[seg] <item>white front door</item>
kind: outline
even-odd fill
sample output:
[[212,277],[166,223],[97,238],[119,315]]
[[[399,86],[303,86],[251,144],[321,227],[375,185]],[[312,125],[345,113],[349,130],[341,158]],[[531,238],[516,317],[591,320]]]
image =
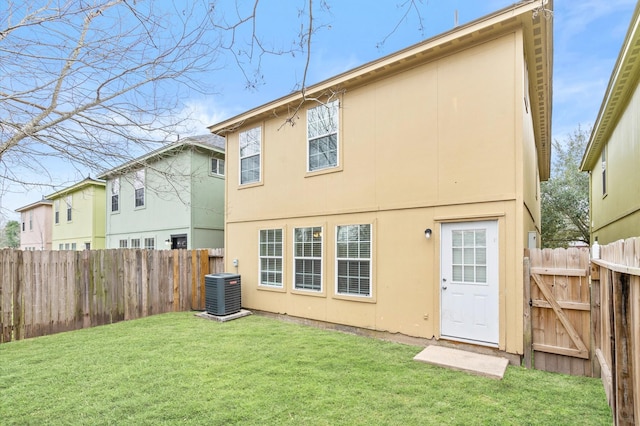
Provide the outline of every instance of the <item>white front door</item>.
[[497,345],[499,337],[498,286],[498,221],[478,221],[476,222],[444,223],[441,227],[441,275],[440,279],[441,299],[441,337],[457,340],[476,342],[482,344]]

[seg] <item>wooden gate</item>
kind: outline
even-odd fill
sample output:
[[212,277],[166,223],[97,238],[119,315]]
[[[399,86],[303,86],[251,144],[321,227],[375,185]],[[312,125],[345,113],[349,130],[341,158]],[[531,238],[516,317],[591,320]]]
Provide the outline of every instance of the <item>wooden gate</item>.
[[536,369],[575,375],[592,376],[593,372],[591,360],[590,319],[589,249],[568,248],[570,249],[530,249],[525,255],[525,364]]

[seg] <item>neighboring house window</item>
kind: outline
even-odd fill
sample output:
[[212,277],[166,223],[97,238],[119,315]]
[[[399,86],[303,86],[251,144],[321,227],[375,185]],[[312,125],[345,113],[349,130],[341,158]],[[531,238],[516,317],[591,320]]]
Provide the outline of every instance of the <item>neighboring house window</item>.
[[59,216],[60,204],[60,200],[58,199],[56,199],[54,203],[54,223],[57,224],[59,223]]
[[25,219],[26,213],[22,213],[22,230],[24,233],[25,229],[25,225],[26,217]]
[[120,240],[119,241],[119,247],[122,248],[127,248],[128,244],[127,245],[128,241],[126,239],[122,239]]
[[279,287],[283,287],[283,236],[282,229],[269,229],[260,231],[260,285]]
[[220,175],[224,176],[225,166],[225,161],[221,159],[217,158],[211,158],[211,173],[213,174]]
[[91,248],[91,244],[90,242],[86,242],[85,244],[85,248],[86,250],[90,250]]
[[607,172],[606,151],[606,145],[602,150],[601,158],[602,174],[602,192],[603,196],[607,194]]
[[362,225],[337,226],[336,250],[337,290],[338,294],[365,296],[371,296],[371,260],[372,256],[371,243],[371,224],[364,224]]
[[144,241],[145,245],[145,249],[155,249],[155,239],[153,238],[145,238]]
[[29,230],[32,231],[33,229],[33,210],[29,211]]
[[69,243],[65,243],[64,248],[66,249],[64,250],[69,250],[70,246],[70,245]]
[[71,250],[76,250],[76,243],[72,243],[71,246]]
[[63,245],[61,242],[59,245],[59,250],[63,250]]
[[114,212],[118,212],[119,210],[119,200],[120,184],[120,180],[119,178],[115,178],[115,179],[111,181],[111,211]]
[[339,104],[337,100],[311,108],[307,112],[308,161],[308,171],[313,171],[338,166],[338,114]]
[[66,201],[67,215],[67,222],[70,222],[72,219],[72,195],[68,195],[66,198],[65,203]]
[[308,227],[306,228],[294,228],[294,288],[298,290],[305,290],[322,291],[322,227]]
[[260,126],[252,129],[239,133],[240,167],[240,184],[246,184],[260,181],[261,130]]
[[146,170],[142,169],[135,172],[134,182],[135,202],[135,207],[141,207],[145,205],[145,171]]
[[131,239],[131,248],[140,248],[140,239]]

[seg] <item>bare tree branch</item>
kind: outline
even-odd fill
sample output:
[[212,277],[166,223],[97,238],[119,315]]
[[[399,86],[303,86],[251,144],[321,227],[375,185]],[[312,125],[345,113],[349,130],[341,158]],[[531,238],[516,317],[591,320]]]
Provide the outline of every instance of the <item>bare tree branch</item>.
[[214,69],[219,42],[210,24],[211,5],[204,1],[192,2],[186,7],[177,6],[164,10],[153,2],[140,2],[128,0],[97,0],[86,2],[59,0],[34,7],[30,2],[8,2],[0,7],[0,176],[9,181],[26,185],[41,183],[26,176],[33,175],[48,176],[47,162],[52,158],[62,159],[73,167],[86,168],[99,172],[139,155],[158,143],[175,139],[175,130],[186,118],[177,114],[186,96],[194,91],[205,94],[212,93],[212,88],[202,76]]

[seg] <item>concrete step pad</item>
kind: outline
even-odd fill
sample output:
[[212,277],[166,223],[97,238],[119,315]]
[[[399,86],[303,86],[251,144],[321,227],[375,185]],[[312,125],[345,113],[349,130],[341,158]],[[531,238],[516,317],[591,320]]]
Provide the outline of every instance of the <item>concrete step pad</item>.
[[467,372],[496,379],[502,379],[508,364],[508,359],[500,357],[482,354],[434,345],[430,345],[414,357],[414,360],[439,366]]

